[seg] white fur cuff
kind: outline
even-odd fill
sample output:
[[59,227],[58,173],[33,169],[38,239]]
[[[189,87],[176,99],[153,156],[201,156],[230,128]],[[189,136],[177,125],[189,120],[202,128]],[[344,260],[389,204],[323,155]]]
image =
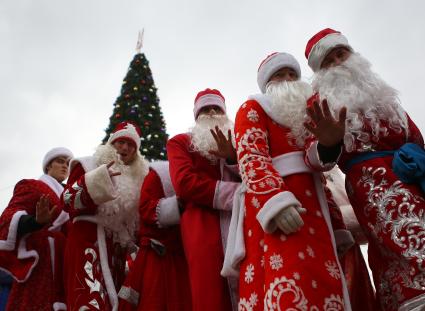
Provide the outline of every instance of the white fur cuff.
[[60,302],[55,302],[53,305],[53,310],[56,311],[66,311],[67,309],[66,305],[64,303]]
[[214,197],[213,208],[216,209],[226,211],[232,211],[233,207],[233,197],[236,190],[240,185],[240,183],[238,182],[224,181],[218,181],[216,185],[216,188]]
[[115,189],[108,171],[106,165],[102,165],[97,168],[85,174],[85,181],[88,193],[95,204],[98,205],[116,198]]
[[130,287],[124,286],[122,286],[118,294],[118,297],[122,299],[135,306],[137,306],[139,303],[139,299],[140,295],[137,291]]
[[158,215],[158,221],[159,227],[165,227],[179,224],[180,222],[180,215],[178,206],[178,202],[176,197],[174,194],[174,196],[166,198],[160,200],[158,204],[158,211],[157,209]]
[[402,303],[399,307],[398,311],[419,311],[423,310],[423,306],[425,305],[425,294],[421,294],[408,300]]
[[263,206],[258,213],[256,217],[264,231],[264,232],[269,233],[273,233],[277,228],[274,218],[277,214],[285,209],[290,206],[296,206],[301,207],[301,203],[296,199],[292,192],[285,191],[277,194],[270,198]]
[[336,164],[337,163],[342,152],[342,149],[341,151],[337,158],[335,162],[323,163],[320,159],[317,147],[318,145],[318,141],[314,141],[308,148],[306,154],[307,160],[312,169],[319,171],[328,171],[332,169]]

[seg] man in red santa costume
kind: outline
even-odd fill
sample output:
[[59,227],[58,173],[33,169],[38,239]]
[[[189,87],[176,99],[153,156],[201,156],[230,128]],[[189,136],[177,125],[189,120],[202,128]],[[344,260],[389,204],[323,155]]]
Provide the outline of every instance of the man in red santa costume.
[[346,228],[350,231],[356,241],[343,255],[339,254],[340,263],[345,275],[348,290],[350,297],[351,307],[353,311],[377,311],[381,310],[377,302],[375,295],[375,291],[372,284],[368,269],[361,250],[360,245],[367,245],[367,240],[358,222],[345,191],[344,181],[344,177],[341,171],[336,167],[324,173],[326,180],[326,188],[330,193],[332,198],[332,202],[328,201],[331,215],[335,213],[335,208],[332,208],[332,205],[337,206],[338,215],[333,218],[341,218]]
[[69,212],[72,222],[67,238],[64,263],[65,269],[64,285],[66,290],[66,297],[68,310],[117,310],[118,306],[117,288],[121,287],[124,277],[125,260],[128,250],[134,246],[134,240],[138,227],[138,205],[141,185],[148,172],[148,164],[139,152],[140,142],[140,129],[131,123],[121,122],[109,137],[107,144],[99,146],[93,156],[75,159],[71,163],[71,173],[63,197],[65,209]]
[[[422,135],[414,123],[402,108],[396,91],[371,70],[371,64],[350,46],[347,39],[339,32],[328,28],[321,31],[311,38],[307,44],[306,55],[309,64],[315,73],[313,88],[317,93],[310,101],[308,112],[311,120],[305,125],[317,138],[316,147],[317,163],[325,163],[336,160],[346,175],[346,190],[359,222],[368,238],[369,246],[369,263],[372,271],[380,307],[384,310],[422,310],[425,305],[425,263],[424,259],[425,237],[423,170],[424,156]],[[333,117],[339,113],[338,120]]]
[[312,94],[311,86],[300,80],[301,73],[299,63],[292,55],[285,53],[272,53],[259,66],[257,80],[262,94],[252,96],[242,105],[237,114],[235,124],[238,162],[244,189],[245,216],[243,226],[246,254],[240,265],[240,291],[239,310],[351,310],[344,278],[338,261],[336,246],[321,174],[314,171],[305,164],[305,158],[310,154],[304,150],[308,133],[303,126],[307,98]]
[[[185,253],[188,263],[192,297],[192,309],[198,311],[219,310],[229,310],[236,309],[236,280],[223,278],[220,274],[231,215],[234,190],[241,184],[235,181],[238,177],[235,152],[232,142],[232,133],[233,123],[227,118],[224,96],[216,89],[207,89],[198,93],[195,99],[194,112],[196,123],[189,133],[179,134],[168,141],[167,146],[171,180],[177,196],[182,203],[184,212],[181,217],[181,232]],[[227,132],[227,138],[222,134]]]
[[187,264],[184,254],[179,224],[180,218],[179,203],[172,186],[169,171],[169,165],[167,161],[158,161],[150,164],[150,170],[143,183],[140,196],[139,212],[140,216],[139,244],[140,248],[123,285],[118,295],[120,299],[119,310],[124,311],[136,310],[141,311],[191,311],[191,298]]
[[62,227],[69,218],[68,214],[61,209],[60,199],[63,189],[61,182],[67,178],[69,173],[68,166],[70,160],[73,156],[70,150],[60,147],[51,150],[45,155],[42,166],[44,173],[38,180],[28,179],[22,180],[16,184],[12,198],[0,218],[0,268],[10,273],[14,278],[6,310],[66,310],[62,293],[59,290],[62,278],[62,260],[65,237],[61,231]]

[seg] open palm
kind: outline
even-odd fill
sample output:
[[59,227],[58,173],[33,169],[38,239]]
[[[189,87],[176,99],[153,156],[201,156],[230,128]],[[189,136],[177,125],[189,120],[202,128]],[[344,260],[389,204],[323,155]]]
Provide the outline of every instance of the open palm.
[[39,224],[43,225],[47,224],[51,222],[54,216],[55,210],[56,212],[57,207],[56,205],[50,208],[50,204],[49,199],[47,195],[42,195],[36,205],[36,222]]
[[322,100],[321,106],[318,101],[314,101],[312,106],[307,108],[307,113],[311,120],[308,122],[304,123],[305,128],[313,134],[317,139],[321,145],[328,147],[336,145],[342,141],[344,137],[345,133],[345,128],[346,114],[347,110],[344,106],[339,112],[339,116],[338,120],[333,117],[328,104],[326,100]]
[[212,150],[208,152],[220,158],[221,158],[225,159],[231,163],[236,163],[237,159],[236,158],[236,151],[233,145],[232,140],[232,135],[231,130],[228,130],[227,137],[224,134],[218,126],[216,126],[214,131],[211,129],[210,131],[215,140],[217,144],[217,150]]

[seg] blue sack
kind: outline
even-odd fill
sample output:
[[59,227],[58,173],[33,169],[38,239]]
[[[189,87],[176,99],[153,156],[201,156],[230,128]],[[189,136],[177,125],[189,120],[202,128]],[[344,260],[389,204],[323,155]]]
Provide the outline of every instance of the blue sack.
[[418,183],[425,193],[425,150],[417,144],[411,143],[406,143],[398,150],[394,153],[394,157],[392,162],[393,170],[400,180],[405,183]]

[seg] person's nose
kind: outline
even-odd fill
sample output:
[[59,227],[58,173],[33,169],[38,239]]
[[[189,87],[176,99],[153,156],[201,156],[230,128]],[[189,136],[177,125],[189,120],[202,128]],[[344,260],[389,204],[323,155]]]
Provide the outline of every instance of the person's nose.
[[123,151],[127,151],[126,152],[130,149],[130,143],[126,142],[123,144]]
[[343,62],[342,58],[341,58],[337,56],[335,56],[332,63],[332,66],[338,66],[342,64]]
[[284,77],[284,80],[287,81],[292,81],[293,79],[291,74],[290,73],[286,73]]

